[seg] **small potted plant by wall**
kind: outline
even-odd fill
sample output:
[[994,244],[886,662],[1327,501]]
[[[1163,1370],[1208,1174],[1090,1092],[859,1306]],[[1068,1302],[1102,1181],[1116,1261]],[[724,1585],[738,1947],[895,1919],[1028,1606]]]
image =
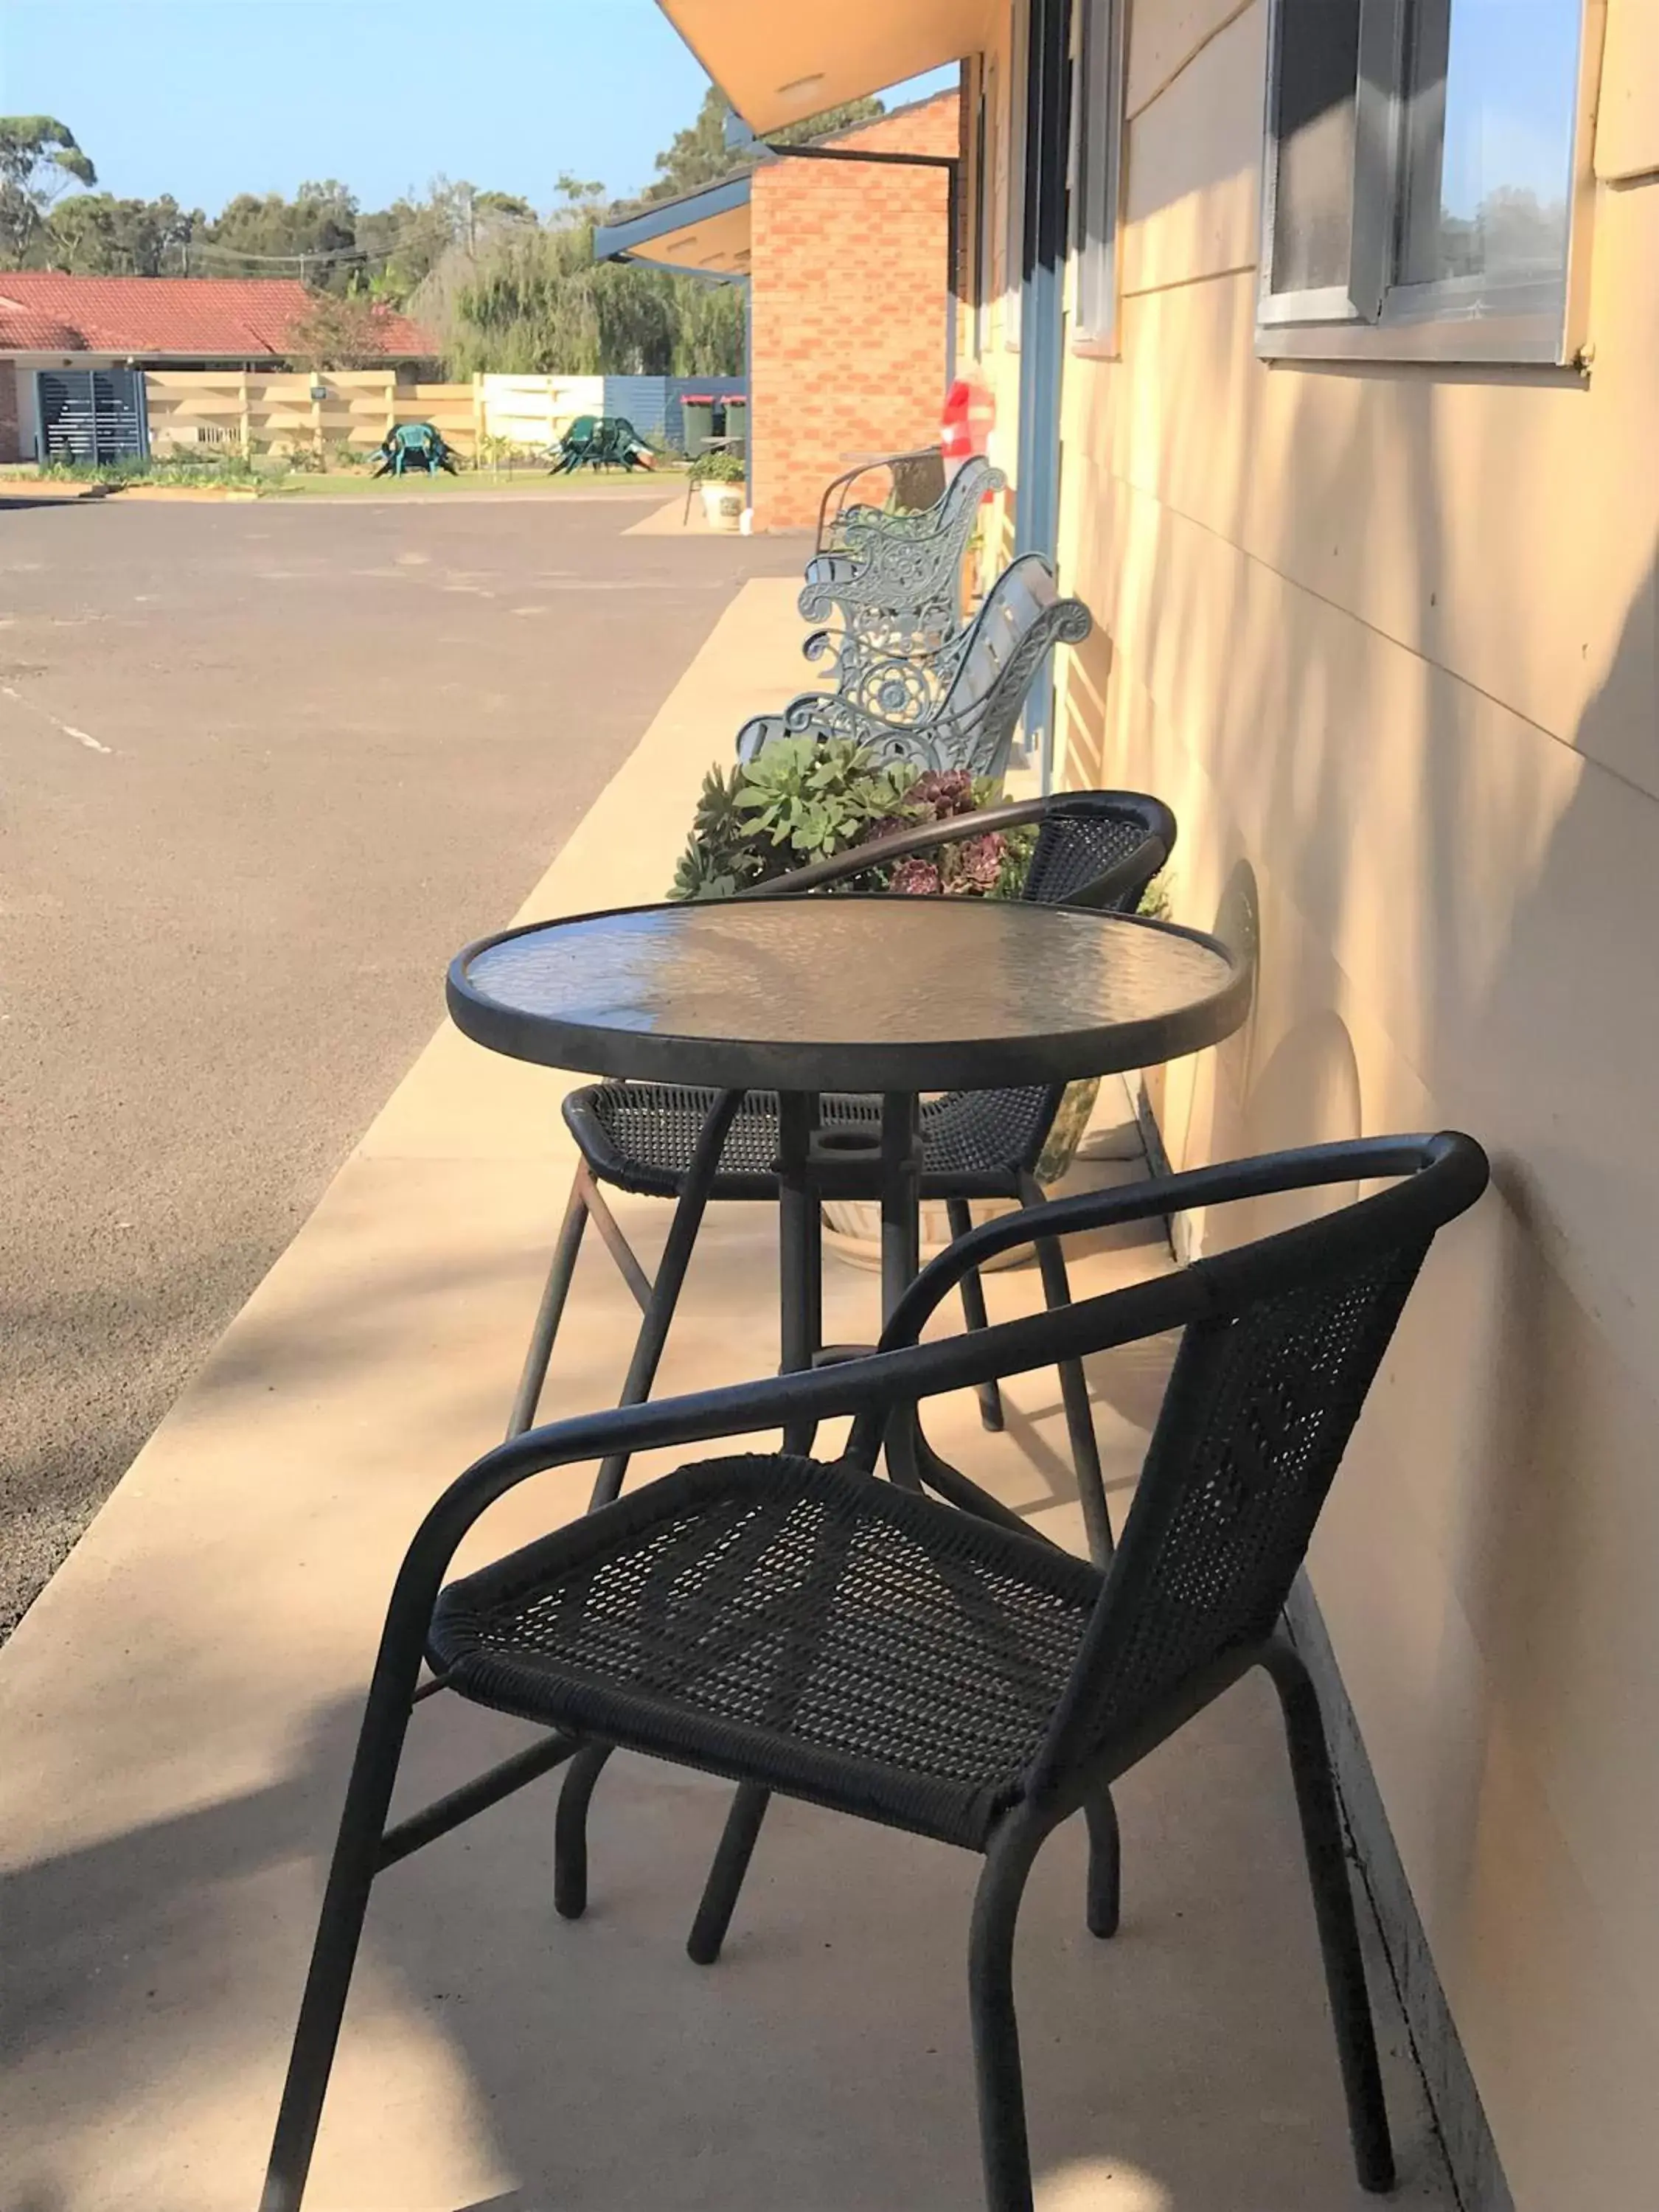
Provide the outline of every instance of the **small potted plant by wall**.
[[737,532],[745,502],[746,464],[740,455],[730,450],[715,450],[702,455],[694,466],[708,524],[713,529]]

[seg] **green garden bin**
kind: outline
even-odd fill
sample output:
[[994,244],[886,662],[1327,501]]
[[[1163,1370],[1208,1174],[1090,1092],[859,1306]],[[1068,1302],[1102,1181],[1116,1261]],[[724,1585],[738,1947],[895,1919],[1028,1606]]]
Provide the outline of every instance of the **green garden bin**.
[[704,453],[714,433],[715,403],[712,396],[686,396],[681,402],[683,445],[687,459],[695,459]]

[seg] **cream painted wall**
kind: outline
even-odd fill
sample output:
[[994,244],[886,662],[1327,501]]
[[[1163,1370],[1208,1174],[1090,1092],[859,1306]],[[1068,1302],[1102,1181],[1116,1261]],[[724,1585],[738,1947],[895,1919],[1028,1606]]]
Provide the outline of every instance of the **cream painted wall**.
[[1603,98],[1622,183],[1595,195],[1589,374],[1263,366],[1253,354],[1265,0],[1132,0],[1120,361],[1068,360],[1063,424],[1061,580],[1091,605],[1099,627],[1062,680],[1070,776],[1157,789],[1179,813],[1174,910],[1203,927],[1254,904],[1261,947],[1261,995],[1247,1031],[1161,1081],[1164,1135],[1177,1161],[1383,1128],[1461,1123],[1492,1150],[1498,1188],[1435,1252],[1320,1532],[1313,1578],[1519,2212],[1643,2212],[1659,2200],[1659,2114],[1650,2086],[1659,2034],[1659,1025],[1652,1012],[1659,929],[1659,184],[1628,180],[1659,152],[1649,65],[1656,0],[1611,0]]

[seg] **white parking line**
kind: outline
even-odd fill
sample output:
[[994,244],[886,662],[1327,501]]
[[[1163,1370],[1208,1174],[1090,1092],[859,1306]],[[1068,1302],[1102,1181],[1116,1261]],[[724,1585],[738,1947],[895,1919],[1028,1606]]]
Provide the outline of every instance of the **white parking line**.
[[86,748],[103,755],[112,755],[114,749],[104,744],[90,733],[64,721],[35,702],[26,698],[11,685],[0,685],[0,694],[39,716],[61,733],[74,739]]

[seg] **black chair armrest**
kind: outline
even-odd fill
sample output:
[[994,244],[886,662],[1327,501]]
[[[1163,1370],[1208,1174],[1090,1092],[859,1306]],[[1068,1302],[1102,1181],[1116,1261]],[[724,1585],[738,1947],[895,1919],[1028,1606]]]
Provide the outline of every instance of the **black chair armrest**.
[[[921,1401],[1164,1334],[1224,1310],[1231,1255],[1051,1310],[922,1344],[915,1340],[928,1316],[967,1270],[1018,1244],[1195,1206],[1340,1183],[1407,1177],[1432,1163],[1453,1172],[1449,1191],[1416,1194],[1410,1182],[1349,1210],[1341,1233],[1360,1255],[1371,1253],[1383,1219],[1409,1220],[1419,1207],[1425,1236],[1478,1196],[1487,1178],[1486,1159],[1472,1140],[1454,1132],[1316,1146],[1042,1204],[973,1230],[927,1267],[899,1301],[876,1352],[842,1364],[585,1415],[529,1431],[488,1452],[448,1486],[428,1512],[400,1566],[382,1647],[382,1658],[423,1634],[446,1571],[462,1538],[489,1506],[531,1477],[568,1465],[853,1416],[848,1462],[871,1468],[890,1422],[900,1437],[916,1434],[913,1409]],[[1255,1243],[1240,1256],[1260,1279],[1264,1260],[1297,1282],[1304,1240],[1316,1234],[1328,1248],[1333,1224],[1322,1219]]]
[[934,848],[1038,821],[1053,808],[1053,799],[1036,798],[984,809],[948,819],[918,823],[849,851],[805,866],[735,895],[743,897],[798,895]]
[[[793,896],[818,889],[921,852],[1042,821],[1055,809],[1055,799],[1051,796],[1006,803],[948,819],[918,823],[849,851],[804,866],[733,895],[741,897]],[[1147,881],[1165,862],[1169,854],[1162,838],[1149,836],[1137,849],[1106,869],[1069,902],[1094,908],[1108,906],[1125,892]]]
[[1151,1217],[1339,1184],[1401,1176],[1421,1166],[1450,1139],[1413,1134],[1340,1141],[1249,1158],[1055,1200],[984,1223],[955,1241],[925,1267],[901,1297],[882,1334],[879,1352],[915,1345],[929,1316],[965,1274],[1012,1249],[1047,1238],[1131,1224]]
[[[426,1619],[456,1548],[475,1522],[506,1493],[539,1474],[609,1456],[714,1441],[851,1415],[857,1424],[850,1457],[872,1466],[892,1408],[1165,1332],[1194,1317],[1199,1309],[1191,1275],[1170,1276],[968,1334],[884,1350],[843,1364],[677,1398],[611,1409],[532,1429],[489,1451],[455,1480],[431,1507],[406,1553],[393,1597],[393,1617]],[[1024,1240],[1048,1231],[1053,1206],[1018,1216]]]
[[[1203,1207],[1366,1181],[1409,1178],[1431,1164],[1453,1167],[1470,1205],[1486,1185],[1488,1164],[1478,1145],[1456,1131],[1336,1141],[1253,1157],[1056,1200],[987,1222],[957,1239],[924,1268],[898,1300],[872,1360],[917,1346],[921,1330],[939,1304],[970,1271],[1019,1246]],[[948,1496],[959,1477],[922,1434],[915,1400],[857,1416],[847,1452],[850,1460],[869,1466],[885,1436],[892,1468],[920,1477]],[[1232,1273],[1225,1253],[1066,1310],[1103,1315],[1118,1298],[1134,1302],[1137,1323],[1158,1309],[1147,1295],[1159,1285],[1186,1285],[1185,1296],[1171,1295],[1167,1328],[1178,1327],[1221,1308]],[[1257,1240],[1252,1249],[1259,1269],[1261,1255],[1276,1248],[1293,1281],[1301,1240],[1321,1223]],[[1126,1334],[1090,1337],[1090,1350],[1102,1350],[1159,1332],[1159,1327],[1136,1327]],[[1362,1250],[1370,1229],[1364,1206],[1351,1208],[1345,1227]],[[1388,1194],[1394,1206],[1409,1207],[1415,1202],[1408,1186]],[[979,1334],[982,1340],[1002,1333],[994,1328]]]

